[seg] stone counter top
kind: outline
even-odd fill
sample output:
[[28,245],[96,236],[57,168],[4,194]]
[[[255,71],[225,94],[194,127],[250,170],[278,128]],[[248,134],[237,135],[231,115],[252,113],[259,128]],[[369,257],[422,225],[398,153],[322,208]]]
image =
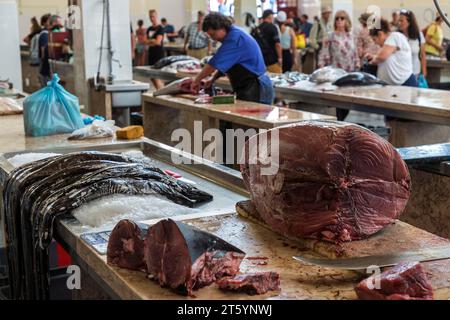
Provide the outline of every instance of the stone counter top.
[[149,93],[143,94],[143,101],[181,110],[196,112],[200,113],[204,115],[238,124],[265,129],[273,128],[283,125],[308,120],[336,120],[335,117],[300,111],[287,108],[265,105],[251,102],[236,100],[235,104],[222,104],[218,105],[210,104],[195,104],[195,97],[187,95],[171,96],[163,96],[155,97]]
[[117,141],[115,137],[89,140],[71,141],[67,140],[69,134],[64,134],[41,137],[29,137],[25,136],[23,119],[23,115],[12,115],[10,116],[0,116],[0,128],[1,132],[0,137],[0,153],[6,153],[23,151],[27,150],[46,149],[89,145],[98,144],[113,143]]

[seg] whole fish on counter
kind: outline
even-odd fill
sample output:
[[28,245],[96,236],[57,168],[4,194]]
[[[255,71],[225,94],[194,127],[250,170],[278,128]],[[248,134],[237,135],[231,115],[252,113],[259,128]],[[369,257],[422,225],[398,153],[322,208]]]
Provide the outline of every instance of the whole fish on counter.
[[191,61],[195,60],[199,62],[199,60],[195,58],[189,56],[183,55],[178,55],[176,56],[171,56],[165,57],[161,59],[156,63],[152,66],[155,69],[162,69],[162,68],[172,64],[175,63],[182,61]]
[[310,81],[319,84],[329,82],[333,83],[340,78],[348,74],[347,73],[346,71],[340,68],[337,68],[332,66],[328,66],[328,67],[321,68],[315,71],[310,77]]
[[170,95],[172,95],[184,93],[192,93],[191,90],[192,78],[187,77],[182,79],[172,82],[163,88],[160,89],[153,92],[153,96]]
[[337,80],[332,84],[340,87],[347,86],[359,86],[380,85],[384,85],[382,86],[388,85],[387,83],[370,74],[363,72],[355,72],[345,75]]
[[213,200],[211,195],[168,175],[158,168],[147,163],[122,155],[92,152],[83,152],[58,156],[33,162],[18,168],[11,173],[5,182],[3,196],[5,211],[7,238],[7,247],[12,295],[13,299],[47,299],[49,286],[48,263],[48,247],[52,239],[54,220],[63,215],[68,214],[73,210],[90,201],[113,194],[146,195],[158,194],[178,204],[191,207],[204,202]]

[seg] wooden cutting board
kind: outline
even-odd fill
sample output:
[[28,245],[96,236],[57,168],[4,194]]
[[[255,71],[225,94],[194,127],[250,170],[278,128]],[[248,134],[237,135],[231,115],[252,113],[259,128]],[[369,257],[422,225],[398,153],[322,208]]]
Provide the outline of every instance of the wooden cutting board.
[[[415,250],[450,245],[450,240],[445,239],[400,221],[397,221],[380,232],[366,240],[350,242],[339,245],[317,240],[303,239],[288,239],[294,241],[302,247],[322,256],[334,259],[341,257],[359,257],[372,255],[376,255]],[[423,263],[425,269],[428,277],[435,291],[435,298],[440,299],[450,299],[450,259],[434,262],[429,262]],[[270,230],[270,228],[261,220],[250,200],[237,203],[236,208],[238,214],[257,223]]]

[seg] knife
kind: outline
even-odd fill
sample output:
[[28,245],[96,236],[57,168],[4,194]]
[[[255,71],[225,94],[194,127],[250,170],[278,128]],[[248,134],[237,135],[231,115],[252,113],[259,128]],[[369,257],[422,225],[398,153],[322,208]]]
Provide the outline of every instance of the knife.
[[450,259],[450,245],[448,246],[427,249],[423,249],[416,251],[408,251],[390,254],[349,258],[335,259],[323,259],[309,258],[302,256],[294,256],[293,258],[298,261],[313,265],[336,269],[355,270],[365,270],[371,266],[377,266],[381,268],[394,266],[400,263],[407,262],[423,262],[436,261]]

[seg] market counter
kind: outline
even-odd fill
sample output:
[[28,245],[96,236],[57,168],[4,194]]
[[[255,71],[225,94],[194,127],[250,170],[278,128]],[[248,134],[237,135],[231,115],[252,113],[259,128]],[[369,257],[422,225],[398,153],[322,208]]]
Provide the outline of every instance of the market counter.
[[433,58],[435,59],[427,59],[427,69],[428,73],[427,78],[428,82],[432,85],[439,85],[443,80],[443,76],[448,75],[450,70],[450,62],[445,59],[439,59]]
[[[292,101],[292,107],[298,110],[327,115],[335,115],[335,108],[365,112],[384,115],[390,117],[388,124],[391,129],[390,142],[397,147],[406,147],[430,144],[450,142],[450,91],[442,90],[413,88],[396,86],[375,86],[338,88],[334,90],[326,90],[307,81],[294,86],[288,85],[274,86],[277,99]],[[143,81],[149,81],[149,77],[171,81],[186,77],[195,77],[196,73],[172,73],[153,69],[147,66],[134,68],[134,77]],[[225,77],[218,80],[217,85],[229,91],[230,85]]]
[[[248,259],[243,260],[241,272],[274,271],[279,272],[281,279],[281,291],[260,296],[251,297],[245,294],[224,293],[214,285],[195,292],[195,298],[181,296],[149,280],[144,273],[125,270],[107,265],[105,256],[100,254],[79,237],[83,233],[93,231],[82,226],[73,218],[57,219],[55,226],[55,237],[70,253],[75,264],[81,267],[81,289],[73,292],[74,298],[161,299],[271,299],[356,299],[354,288],[359,281],[368,276],[355,272],[329,269],[298,263],[291,258],[297,254],[325,255],[336,254],[336,248],[328,244],[316,241],[285,239],[254,220],[235,214],[234,203],[247,199],[242,180],[237,172],[211,163],[202,164],[190,170],[187,166],[174,166],[170,164],[170,155],[175,149],[144,139],[135,142],[123,143],[113,140],[98,139],[90,145],[68,142],[65,135],[37,138],[24,138],[21,116],[0,117],[0,128],[11,128],[2,135],[1,152],[23,151],[27,148],[36,148],[48,151],[59,151],[94,150],[116,152],[123,150],[143,150],[162,166],[183,172],[183,176],[200,183],[210,191],[227,199],[227,210],[200,212],[194,215],[177,217],[195,226],[221,237],[245,251]],[[349,243],[342,247],[349,256],[373,254],[424,248],[446,244],[450,242],[402,222],[396,222],[384,231],[365,241]],[[426,270],[435,291],[435,299],[450,299],[450,284],[448,276],[450,272],[450,260],[425,264]],[[157,221],[146,221],[150,225]]]
[[[219,105],[209,104],[195,104],[195,97],[190,95],[164,96],[155,97],[151,94],[143,94],[143,101],[144,125],[145,137],[172,146],[177,146],[179,137],[174,137],[181,129],[185,129],[189,133],[191,144],[195,148],[190,151],[198,156],[209,158],[203,151],[210,143],[210,139],[205,134],[211,129],[220,130],[225,147],[230,145],[231,141],[227,140],[227,130],[232,128],[237,135],[239,129],[246,131],[249,135],[253,135],[262,129],[266,130],[285,125],[308,120],[337,120],[332,116],[328,116],[284,108],[237,100],[234,104],[223,104]],[[195,147],[201,141],[201,150]],[[237,164],[238,159],[234,159],[233,164]],[[221,164],[223,159],[216,159]],[[222,156],[227,157],[227,153]]]

